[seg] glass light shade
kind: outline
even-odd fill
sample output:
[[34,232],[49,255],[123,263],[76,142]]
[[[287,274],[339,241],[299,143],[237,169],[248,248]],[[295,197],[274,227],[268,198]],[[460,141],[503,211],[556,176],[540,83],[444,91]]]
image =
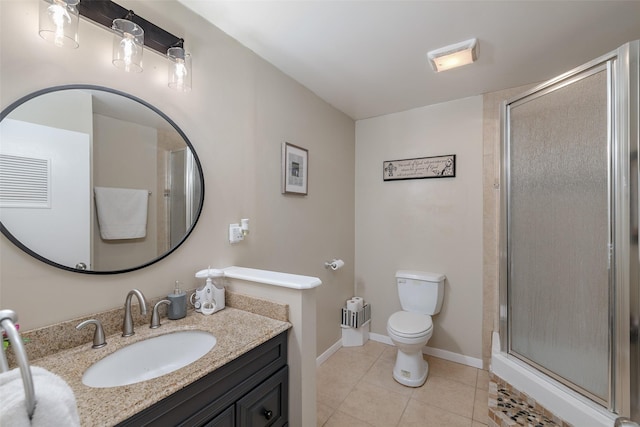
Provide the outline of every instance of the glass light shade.
[[472,54],[470,50],[463,50],[447,55],[442,56],[435,59],[437,71],[443,71],[469,64],[474,62]]
[[168,49],[167,56],[170,61],[170,64],[168,72],[168,86],[173,89],[180,91],[187,92],[191,90],[192,78],[191,55],[182,48],[180,47],[173,47]]
[[139,26],[133,22],[125,19],[114,19],[112,28],[115,32],[113,44],[113,61],[114,66],[127,72],[143,72],[142,61],[144,41],[144,30]]
[[474,38],[438,49],[428,52],[427,55],[429,61],[435,72],[440,72],[472,63],[476,61],[478,57],[478,40]]
[[79,13],[76,7],[80,0],[40,0],[39,25],[39,35],[44,39],[53,43],[59,47],[77,48],[79,46],[78,39],[78,35]]

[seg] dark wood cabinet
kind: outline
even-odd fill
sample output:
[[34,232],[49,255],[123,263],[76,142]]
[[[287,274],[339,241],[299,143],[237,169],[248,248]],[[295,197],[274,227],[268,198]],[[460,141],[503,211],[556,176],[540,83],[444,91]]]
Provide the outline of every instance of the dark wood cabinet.
[[284,332],[153,405],[119,424],[117,426],[139,426],[230,427],[279,427],[288,425],[288,378],[287,355],[287,332]]
[[249,427],[265,427],[270,426],[277,427],[286,426],[288,417],[288,368],[284,367],[279,371],[246,395],[236,403],[236,418],[238,426]]
[[206,427],[235,427],[236,423],[235,422],[235,407],[231,406],[218,415],[213,419],[204,425]]

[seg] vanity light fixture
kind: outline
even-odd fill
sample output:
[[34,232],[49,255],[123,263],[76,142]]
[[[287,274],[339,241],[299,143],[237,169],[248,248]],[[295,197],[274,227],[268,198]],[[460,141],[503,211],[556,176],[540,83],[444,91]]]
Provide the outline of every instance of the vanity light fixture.
[[113,51],[113,61],[114,66],[127,72],[143,72],[142,62],[144,39],[144,30],[135,23],[130,20],[134,13],[130,11],[125,19],[113,19],[112,29],[114,30]]
[[78,39],[78,34],[79,12],[77,7],[79,0],[41,0],[39,7],[39,35],[44,39],[51,42],[59,47],[77,48],[79,46]]
[[182,91],[189,91],[191,87],[191,55],[184,50],[184,40],[170,33],[110,0],[40,0],[40,22],[39,33],[41,37],[60,46],[78,47],[78,17],[81,16],[107,29],[115,35],[113,47],[113,65],[126,71],[142,72],[142,55],[144,46],[167,58],[169,65],[169,87]]
[[473,63],[478,59],[478,42],[476,38],[468,40],[450,45],[428,52],[427,56],[433,70],[437,72],[445,71],[454,68]]
[[172,47],[167,50],[167,56],[170,61],[170,65],[168,71],[168,86],[173,89],[180,91],[187,92],[191,90],[191,84],[192,80],[191,76],[192,72],[191,67],[191,56],[182,46],[183,40],[180,40],[180,46]]

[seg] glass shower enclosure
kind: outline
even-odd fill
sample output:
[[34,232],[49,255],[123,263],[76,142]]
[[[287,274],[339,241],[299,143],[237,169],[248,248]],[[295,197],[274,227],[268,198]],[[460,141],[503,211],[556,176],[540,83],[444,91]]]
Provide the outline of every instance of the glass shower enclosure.
[[500,330],[502,351],[528,364],[546,376],[612,412],[640,421],[638,326],[640,307],[638,268],[638,65],[639,41],[635,41],[506,102],[503,109],[500,298]]
[[169,153],[169,163],[168,186],[169,190],[165,192],[167,203],[169,223],[168,232],[169,247],[173,248],[180,243],[196,219],[195,216],[198,211],[198,206],[202,190],[197,174],[197,169],[194,157],[189,148],[184,149],[174,150]]

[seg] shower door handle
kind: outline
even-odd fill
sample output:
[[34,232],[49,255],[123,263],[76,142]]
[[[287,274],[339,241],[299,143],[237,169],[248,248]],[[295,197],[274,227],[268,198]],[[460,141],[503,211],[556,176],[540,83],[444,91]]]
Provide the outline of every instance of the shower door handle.
[[618,417],[615,422],[614,427],[640,427],[640,425],[637,423],[627,418],[623,417]]

